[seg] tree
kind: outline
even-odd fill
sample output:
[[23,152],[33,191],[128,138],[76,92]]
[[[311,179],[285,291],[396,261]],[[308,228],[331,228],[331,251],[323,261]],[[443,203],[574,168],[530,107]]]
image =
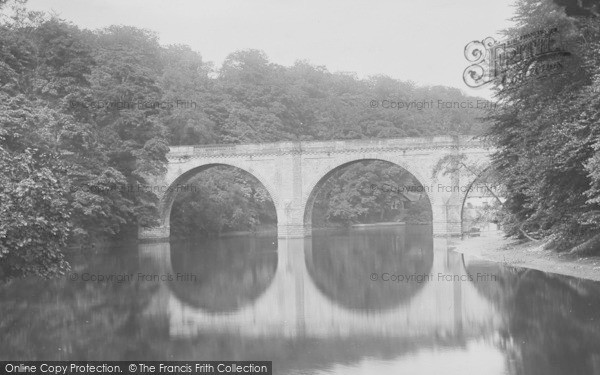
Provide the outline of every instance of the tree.
[[34,149],[27,149],[21,153],[12,153],[0,147],[0,279],[33,275],[50,277],[63,274],[69,265],[64,261],[63,250],[66,245],[70,230],[70,211],[65,189],[61,184],[59,175],[64,175],[64,169],[58,169],[54,155],[40,153]]
[[227,231],[250,231],[261,225],[274,225],[276,221],[275,207],[268,193],[259,181],[242,171],[229,167],[215,167],[201,173],[185,184],[185,189],[178,193],[173,204],[171,222],[171,228],[175,237],[208,236]]
[[[337,224],[345,226],[357,223],[370,223],[396,221],[419,222],[426,222],[431,220],[431,207],[424,189],[414,176],[403,169],[388,162],[376,161],[367,161],[353,164],[342,169],[332,175],[321,187],[315,200],[313,212],[314,217],[313,226],[321,226],[331,224]],[[404,202],[405,207],[397,204],[398,200]],[[407,196],[415,197],[412,201]]]
[[[496,91],[501,103],[490,117],[494,122],[487,134],[499,149],[493,159],[494,167],[507,189],[507,228],[510,234],[518,234],[521,229],[537,238],[549,239],[558,249],[566,249],[591,239],[598,233],[600,220],[594,171],[595,146],[598,142],[598,94],[595,90],[600,62],[600,24],[597,18],[576,19],[566,15],[562,9],[550,1],[521,0],[518,4],[515,28],[508,30],[507,36],[512,38],[539,30],[558,29],[558,34],[552,36],[566,48],[569,55],[559,55],[558,60],[562,68],[545,77],[512,82],[500,81],[496,83]],[[517,61],[507,67],[507,76],[517,76],[536,64],[546,63],[534,57]]]

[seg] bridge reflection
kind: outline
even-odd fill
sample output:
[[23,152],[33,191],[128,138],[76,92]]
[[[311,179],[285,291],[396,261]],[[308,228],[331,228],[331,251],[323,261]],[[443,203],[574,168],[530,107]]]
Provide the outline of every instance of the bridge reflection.
[[[401,226],[392,231],[384,229],[357,230],[336,235],[328,232],[313,234],[313,240],[305,242],[306,265],[310,276],[319,290],[333,302],[350,309],[371,310],[381,310],[394,308],[409,301],[430,279],[433,261],[433,240],[430,226],[411,226],[411,230],[407,231],[406,226]],[[374,274],[380,282],[368,282]],[[412,277],[409,281],[397,282],[398,278],[405,278]]]
[[[228,334],[247,337],[282,337],[343,338],[360,337],[418,339],[432,337],[452,339],[478,336],[483,332],[494,332],[502,320],[493,305],[483,297],[468,278],[461,255],[448,252],[448,239],[433,238],[431,252],[432,258],[429,266],[427,255],[423,257],[424,268],[414,270],[427,272],[433,276],[429,281],[414,285],[371,280],[368,274],[361,280],[352,280],[353,287],[359,288],[361,293],[373,293],[379,288],[386,288],[393,299],[391,303],[376,303],[374,308],[365,309],[359,304],[350,304],[344,300],[338,301],[335,294],[325,292],[314,281],[314,262],[313,239],[277,239],[277,269],[267,284],[263,278],[257,283],[266,288],[262,293],[252,288],[253,294],[242,304],[230,303],[214,294],[217,306],[210,306],[211,294],[200,292],[190,300],[175,284],[188,281],[161,282],[144,315],[168,320],[170,337],[192,337],[207,333]],[[150,274],[175,274],[172,266],[170,243],[140,244],[139,250],[143,272]],[[348,269],[334,269],[331,278],[343,278]],[[372,273],[394,273],[395,269],[373,269]],[[408,288],[395,294],[393,288]],[[448,275],[459,280],[447,281]],[[233,275],[242,268],[233,268]],[[204,270],[212,268],[209,263]],[[189,258],[183,264],[194,259]]]
[[[220,312],[225,313],[234,312],[242,307],[252,303],[267,290],[274,277],[277,267],[277,243],[270,237],[257,238],[237,237],[219,241],[207,241],[202,243],[202,251],[198,251],[198,244],[180,243],[174,245],[176,256],[171,253],[172,271],[175,275],[174,280],[168,283],[171,290],[179,299],[192,306],[216,313]],[[178,281],[176,275],[180,276]]]

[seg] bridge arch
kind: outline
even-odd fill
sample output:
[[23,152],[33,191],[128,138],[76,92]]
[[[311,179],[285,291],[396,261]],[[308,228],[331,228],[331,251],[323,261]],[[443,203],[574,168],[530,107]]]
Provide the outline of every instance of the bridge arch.
[[243,171],[257,180],[266,190],[276,209],[276,219],[278,223],[281,217],[279,210],[278,197],[276,193],[277,190],[271,184],[269,179],[265,178],[260,171],[249,168],[241,163],[223,162],[206,162],[208,163],[197,164],[190,166],[183,170],[179,169],[177,176],[171,181],[166,184],[168,187],[164,195],[160,197],[159,210],[161,226],[170,232],[170,220],[172,207],[178,192],[178,186],[184,185],[198,174],[211,168],[222,166],[229,167]]
[[307,193],[303,198],[302,205],[304,214],[303,219],[304,225],[309,229],[312,224],[312,218],[314,203],[321,189],[328,180],[336,173],[342,169],[357,163],[367,161],[371,162],[378,161],[389,163],[401,168],[411,174],[424,189],[423,190],[429,199],[430,207],[433,215],[433,207],[436,197],[428,188],[431,184],[431,179],[428,179],[419,172],[419,170],[408,163],[394,158],[378,157],[376,158],[364,158],[360,159],[354,158],[348,158],[348,160],[343,160],[332,166],[330,166],[324,174],[319,175],[309,182],[306,189]]
[[469,193],[475,184],[477,183],[490,172],[492,167],[490,163],[488,162],[482,166],[480,171],[476,174],[470,173],[466,184],[464,184],[466,190],[461,191],[460,200],[460,214],[462,233],[464,234],[465,229],[463,226],[465,219],[465,205],[469,196]]

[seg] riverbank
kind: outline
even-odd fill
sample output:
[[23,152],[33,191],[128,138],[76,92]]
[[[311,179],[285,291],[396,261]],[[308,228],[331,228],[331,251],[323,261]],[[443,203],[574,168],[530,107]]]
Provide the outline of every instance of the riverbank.
[[453,250],[467,256],[505,264],[509,266],[529,268],[547,272],[600,281],[600,257],[584,257],[578,258],[565,254],[543,249],[541,244],[513,239],[505,239],[501,231],[494,231],[490,232],[483,232],[480,237],[475,237],[459,240],[453,244]]

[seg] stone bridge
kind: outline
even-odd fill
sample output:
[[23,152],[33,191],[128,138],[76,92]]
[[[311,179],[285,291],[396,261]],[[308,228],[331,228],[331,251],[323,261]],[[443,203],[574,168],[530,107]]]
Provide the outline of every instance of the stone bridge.
[[301,142],[284,142],[259,144],[171,147],[168,157],[167,173],[150,181],[152,186],[166,187],[158,192],[160,203],[160,226],[153,228],[140,228],[139,239],[164,239],[170,237],[170,214],[178,186],[184,185],[197,173],[215,166],[232,166],[247,172],[258,179],[270,194],[276,208],[278,225],[278,236],[282,238],[304,237],[311,234],[312,207],[319,189],[334,172],[353,163],[368,160],[386,161],[397,165],[409,172],[420,182],[431,203],[434,236],[459,236],[462,231],[462,207],[468,189],[477,177],[464,169],[450,174],[439,173],[433,176],[433,171],[439,160],[448,155],[464,154],[468,163],[486,167],[492,150],[480,141],[467,137],[445,137]]

